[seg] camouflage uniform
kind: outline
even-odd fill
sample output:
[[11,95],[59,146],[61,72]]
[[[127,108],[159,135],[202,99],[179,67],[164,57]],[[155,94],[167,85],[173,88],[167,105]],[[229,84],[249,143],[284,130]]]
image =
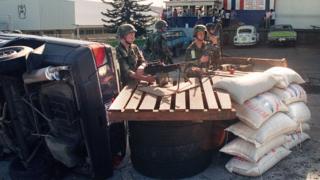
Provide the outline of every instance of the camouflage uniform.
[[144,48],[144,52],[146,57],[147,57],[148,61],[152,61],[150,62],[162,60],[165,64],[171,64],[173,63],[172,58],[172,54],[170,50],[167,45],[167,41],[165,36],[164,35],[163,36],[164,32],[160,32],[159,30],[165,27],[167,27],[167,23],[165,21],[161,20],[155,24],[155,26],[157,30],[158,31],[150,35],[146,41]]
[[[193,67],[200,67],[201,69],[200,59],[201,57],[205,55],[205,56],[208,55],[208,49],[207,51],[208,46],[208,42],[207,41],[203,41],[202,47],[198,48],[195,41],[193,41],[188,47],[186,50],[185,60],[186,62],[191,61],[198,61],[190,64],[189,64],[186,66],[184,71],[187,76],[199,76],[199,74],[197,73],[192,72],[191,69]],[[203,31],[206,32],[205,27],[206,26],[201,25],[197,25],[195,28],[194,33],[194,37],[195,37],[197,32]],[[200,30],[197,29],[200,28]]]
[[218,45],[210,43],[208,43],[207,46],[207,51],[209,58],[210,69],[212,67],[214,69],[218,68],[221,64],[222,63],[221,60],[221,54],[220,47]]
[[[215,24],[211,23],[209,23],[206,25],[208,32],[208,40],[209,42],[207,46],[207,52],[208,50],[210,69],[211,67],[214,69],[218,68],[222,63],[221,60],[221,55],[220,38],[221,25],[219,23]],[[219,44],[214,44],[210,41],[210,37],[213,37],[211,36],[215,36],[218,38],[217,43]]]
[[[130,82],[136,82],[136,80],[130,77],[130,74],[136,71],[137,69],[145,60],[139,49],[137,45],[133,44],[129,45],[128,51],[122,43],[119,43],[117,47],[116,48],[116,53],[117,57],[120,67],[120,79],[123,87],[129,83]],[[129,25],[125,24],[127,25],[121,26],[125,28],[123,29],[118,30],[117,34],[121,37],[129,33],[130,32],[136,32],[135,28],[133,26]]]
[[134,81],[135,83],[135,80],[130,77],[130,73],[134,72],[138,69],[136,68],[141,65],[145,61],[137,45],[133,44],[131,44],[128,50],[120,43],[119,44],[116,48],[117,56],[117,57],[120,67],[120,77],[122,84],[122,86],[124,86],[128,84],[128,82]]
[[204,41],[201,48],[199,48],[197,47],[195,42],[192,42],[188,47],[186,50],[186,54],[185,59],[186,62],[191,61],[197,61],[186,66],[184,71],[186,75],[186,76],[190,77],[199,76],[199,74],[197,73],[192,72],[191,69],[193,67],[200,67],[201,69],[200,58],[204,55],[208,55],[207,47],[208,43],[209,42]]

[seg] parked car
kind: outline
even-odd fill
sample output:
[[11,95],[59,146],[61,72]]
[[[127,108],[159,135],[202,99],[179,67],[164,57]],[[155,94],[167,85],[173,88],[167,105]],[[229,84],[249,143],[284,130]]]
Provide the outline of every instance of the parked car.
[[236,34],[233,40],[235,46],[249,46],[257,44],[257,43],[259,40],[259,35],[257,32],[255,27],[250,25],[245,25],[237,28]]
[[278,24],[280,25],[275,25],[270,27],[270,30],[268,34],[268,42],[271,44],[275,44],[279,43],[284,44],[284,43],[288,44],[295,45],[297,38],[297,34],[293,29],[291,25],[286,25]]
[[110,177],[114,171],[112,161],[116,156],[124,157],[126,146],[124,124],[108,124],[106,110],[116,96],[119,90],[117,63],[114,48],[106,44],[83,41],[26,35],[2,33],[0,37],[1,41],[0,48],[0,156],[6,156],[9,152],[18,155],[12,162],[9,168],[9,172],[12,179],[48,179],[53,176],[51,171],[56,171],[55,165],[81,173],[86,174],[92,178],[103,179]]
[[167,44],[170,49],[172,52],[174,56],[179,56],[182,50],[185,50],[192,41],[192,38],[187,36],[185,32],[182,30],[169,30],[163,35],[165,36],[167,40]]

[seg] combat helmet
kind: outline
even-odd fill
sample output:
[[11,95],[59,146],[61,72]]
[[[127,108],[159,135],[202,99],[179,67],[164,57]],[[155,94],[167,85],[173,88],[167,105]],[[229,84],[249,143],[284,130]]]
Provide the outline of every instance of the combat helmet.
[[193,36],[196,37],[196,34],[199,32],[205,32],[206,35],[207,31],[206,26],[202,25],[196,25],[194,28],[193,32]]
[[117,36],[121,38],[122,37],[132,32],[137,32],[137,31],[133,25],[129,24],[123,24],[119,26],[117,30]]
[[168,26],[167,22],[163,20],[160,20],[155,23],[155,27],[158,31],[159,30],[165,27],[169,27]]

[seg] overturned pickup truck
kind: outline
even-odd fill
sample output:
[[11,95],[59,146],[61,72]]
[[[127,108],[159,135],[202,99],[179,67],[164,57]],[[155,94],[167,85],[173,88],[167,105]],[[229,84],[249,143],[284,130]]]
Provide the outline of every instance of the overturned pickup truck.
[[107,125],[106,109],[119,91],[118,79],[114,50],[109,45],[83,41],[72,40],[16,34],[0,34],[0,158],[10,153],[18,155],[9,166],[9,172],[12,179],[47,179],[56,175],[57,166],[87,175],[93,178],[106,178],[112,176],[112,159],[124,157],[126,144],[124,127],[122,123]]

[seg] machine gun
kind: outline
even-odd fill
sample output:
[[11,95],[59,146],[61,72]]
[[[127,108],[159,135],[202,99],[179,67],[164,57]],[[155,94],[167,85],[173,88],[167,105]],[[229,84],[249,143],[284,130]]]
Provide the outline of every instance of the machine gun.
[[148,63],[144,70],[145,75],[146,74],[155,75],[157,76],[156,80],[159,85],[159,86],[163,86],[167,84],[169,82],[169,78],[167,73],[179,70],[178,74],[179,78],[178,79],[178,87],[179,85],[181,72],[182,70],[182,66],[187,63],[183,63],[169,64],[167,65],[160,61],[157,62],[152,63]]
[[181,74],[182,72],[184,75],[184,79],[190,82],[191,84],[191,82],[185,73],[186,68],[195,65],[197,65],[199,61],[197,60],[194,60],[185,62],[180,63],[170,64],[167,65],[159,61],[159,62],[150,63],[145,67],[144,72],[146,74],[155,75],[159,75],[157,79],[157,85],[158,83],[161,87],[162,86],[168,83],[168,77],[164,75],[170,72],[177,71],[178,69],[178,88],[179,90],[179,86]]

